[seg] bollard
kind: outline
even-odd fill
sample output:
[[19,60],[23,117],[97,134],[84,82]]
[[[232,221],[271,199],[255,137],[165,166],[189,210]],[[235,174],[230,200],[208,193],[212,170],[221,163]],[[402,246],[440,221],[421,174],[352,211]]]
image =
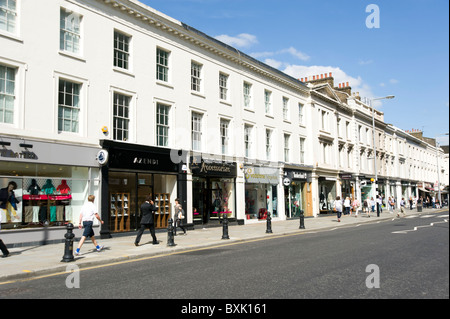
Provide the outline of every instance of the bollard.
[[74,261],[73,250],[73,240],[75,236],[73,232],[74,227],[73,224],[69,223],[68,225],[67,223],[67,232],[64,237],[66,238],[65,241],[65,249],[63,258],[60,262],[70,262]]
[[300,225],[299,229],[305,229],[304,220],[304,211],[302,210],[300,210]]
[[173,247],[177,245],[174,243],[174,233],[173,220],[171,217],[168,221],[168,233],[167,246]]
[[227,239],[231,239],[230,238],[228,234],[228,221],[227,214],[223,214],[224,216],[222,224],[223,222],[223,233],[222,238],[223,240]]
[[271,220],[270,212],[268,212],[267,215],[266,223],[267,225],[266,233],[272,233]]

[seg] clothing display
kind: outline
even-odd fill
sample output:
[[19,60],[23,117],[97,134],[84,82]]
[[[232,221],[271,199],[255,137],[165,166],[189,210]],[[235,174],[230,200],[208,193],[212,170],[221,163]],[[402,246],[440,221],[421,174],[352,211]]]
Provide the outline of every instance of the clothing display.
[[33,195],[38,195],[41,190],[41,189],[37,183],[36,179],[32,179],[31,185],[27,189],[30,194]]
[[47,179],[46,183],[42,186],[42,190],[46,195],[50,195],[55,193],[56,189],[52,183],[51,179]]
[[67,181],[65,180],[61,180],[61,184],[58,186],[56,190],[61,194],[69,194],[71,191],[70,187],[67,185]]

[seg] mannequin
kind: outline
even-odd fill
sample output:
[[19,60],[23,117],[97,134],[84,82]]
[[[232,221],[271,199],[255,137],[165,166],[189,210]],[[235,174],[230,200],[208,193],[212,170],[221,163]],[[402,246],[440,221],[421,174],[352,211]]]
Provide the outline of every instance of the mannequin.
[[32,195],[38,195],[41,190],[41,189],[37,183],[36,179],[32,179],[31,184],[28,188],[28,192]]
[[47,184],[43,185],[42,190],[46,195],[50,195],[54,193],[56,189],[55,188],[52,183],[50,179],[47,179],[46,183]]
[[67,181],[63,179],[61,182],[61,184],[57,187],[57,191],[61,194],[69,194],[71,191],[70,187],[68,186]]

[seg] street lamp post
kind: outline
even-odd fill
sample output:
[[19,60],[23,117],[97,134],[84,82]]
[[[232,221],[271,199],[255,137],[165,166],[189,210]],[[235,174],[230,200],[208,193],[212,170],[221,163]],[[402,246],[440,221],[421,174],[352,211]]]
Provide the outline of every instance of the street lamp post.
[[377,198],[378,193],[377,189],[378,183],[377,160],[376,152],[375,137],[375,110],[373,104],[374,101],[386,99],[393,99],[396,97],[392,95],[391,95],[383,97],[370,99],[370,102],[372,110],[372,129],[373,145],[374,170],[375,176],[375,180],[372,187],[372,192],[375,196],[375,201]]
[[442,207],[441,193],[440,180],[440,172],[439,161],[438,146],[437,137],[444,136],[448,136],[449,134],[450,133],[446,133],[438,135],[435,137],[436,145],[436,151],[437,169],[438,187],[438,198],[440,206]]

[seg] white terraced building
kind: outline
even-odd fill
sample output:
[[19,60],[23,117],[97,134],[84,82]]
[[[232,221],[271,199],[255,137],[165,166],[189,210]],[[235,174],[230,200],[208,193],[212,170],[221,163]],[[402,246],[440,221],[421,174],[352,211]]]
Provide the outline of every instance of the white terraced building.
[[[56,227],[72,222],[77,225],[80,208],[90,194],[97,195],[96,203],[105,222],[101,230],[102,236],[134,230],[139,224],[139,205],[149,193],[158,205],[157,228],[166,228],[172,215],[175,198],[181,198],[188,225],[217,223],[225,216],[241,224],[265,221],[268,211],[275,220],[298,217],[301,210],[309,217],[329,212],[331,203],[338,195],[362,198],[369,196],[370,179],[375,177],[373,159],[376,154],[380,194],[397,197],[426,194],[431,191],[427,185],[437,180],[437,157],[444,158],[442,150],[423,140],[384,122],[383,113],[376,111],[376,152],[372,142],[372,109],[345,84],[335,88],[331,73],[312,79],[295,79],[197,30],[134,0],[60,0],[54,1],[2,0],[0,8],[0,189],[13,180],[18,185],[15,194],[21,200],[15,209],[2,208],[2,229],[40,227],[46,222]],[[440,159],[440,171],[448,169]],[[36,23],[35,16],[46,17]]]

